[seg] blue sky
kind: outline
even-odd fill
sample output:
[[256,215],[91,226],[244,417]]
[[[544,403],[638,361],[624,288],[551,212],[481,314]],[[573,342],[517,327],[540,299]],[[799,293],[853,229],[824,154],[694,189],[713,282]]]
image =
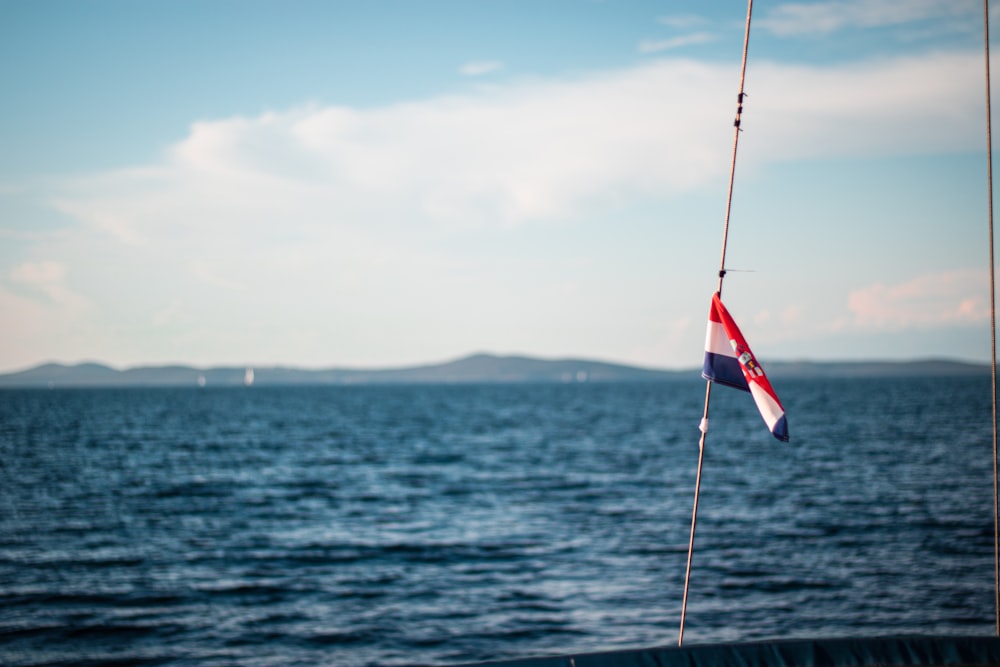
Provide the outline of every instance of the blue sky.
[[[444,360],[479,351],[557,357],[578,356],[671,369],[700,366],[709,299],[716,285],[746,4],[740,1],[507,1],[0,0],[0,314],[0,371],[50,361],[100,360],[119,367],[162,363],[383,367]],[[982,4],[974,0],[849,0],[796,3],[756,0],[727,264],[723,298],[761,359],[989,359]]]

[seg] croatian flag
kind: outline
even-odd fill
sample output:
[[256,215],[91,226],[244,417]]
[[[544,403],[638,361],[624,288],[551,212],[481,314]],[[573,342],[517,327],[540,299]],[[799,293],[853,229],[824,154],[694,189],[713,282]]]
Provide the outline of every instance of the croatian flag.
[[768,428],[777,439],[784,441],[789,441],[787,424],[783,408],[766,375],[754,356],[741,332],[716,293],[712,300],[706,336],[703,376],[707,380],[750,392]]

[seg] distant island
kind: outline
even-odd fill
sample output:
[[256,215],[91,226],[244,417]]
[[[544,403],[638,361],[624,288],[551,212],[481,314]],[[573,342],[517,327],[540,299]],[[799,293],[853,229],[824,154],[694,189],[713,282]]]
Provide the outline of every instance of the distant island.
[[[228,386],[420,384],[499,383],[585,383],[674,381],[700,378],[700,368],[681,370],[662,370],[582,359],[544,359],[522,356],[504,356],[489,354],[475,354],[443,363],[388,369],[350,369],[344,368],[310,369],[277,366],[200,368],[180,365],[136,367],[120,370],[98,363],[65,364],[47,363],[22,371],[0,375],[0,388],[186,386]],[[989,365],[938,359],[911,361],[832,362],[784,361],[764,363],[769,375],[777,379],[785,377],[912,377],[989,376]]]

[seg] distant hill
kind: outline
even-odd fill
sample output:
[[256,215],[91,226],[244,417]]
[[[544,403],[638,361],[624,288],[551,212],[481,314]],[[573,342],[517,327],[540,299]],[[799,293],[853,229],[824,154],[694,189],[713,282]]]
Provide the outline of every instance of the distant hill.
[[[305,369],[286,367],[254,367],[253,372],[253,385],[449,383],[595,382],[660,381],[684,377],[697,377],[697,373],[645,369],[632,366],[577,359],[547,360],[526,357],[478,354],[443,363],[390,369]],[[184,366],[149,366],[118,370],[96,363],[68,365],[50,363],[19,372],[0,375],[0,387],[57,387],[168,386],[237,386],[245,384],[246,367],[222,367],[202,369]]]
[[[520,356],[500,356],[488,354],[476,354],[448,362],[391,369],[304,369],[288,367],[254,367],[252,385],[331,385],[374,384],[513,383],[636,382],[668,381],[700,378],[700,368],[677,371],[652,369],[581,359],[563,359],[551,360]],[[19,372],[0,375],[0,387],[107,387],[152,386],[239,386],[246,383],[246,367],[199,368],[186,366],[145,366],[119,370],[97,363],[69,365],[50,363]],[[765,362],[765,367],[772,377],[892,377],[989,375],[989,366],[946,360],[924,360],[907,362]]]
[[924,377],[987,376],[991,373],[989,365],[942,359],[929,359],[925,360],[903,361],[816,362],[806,361],[766,363],[764,367],[770,375],[777,378],[784,377]]

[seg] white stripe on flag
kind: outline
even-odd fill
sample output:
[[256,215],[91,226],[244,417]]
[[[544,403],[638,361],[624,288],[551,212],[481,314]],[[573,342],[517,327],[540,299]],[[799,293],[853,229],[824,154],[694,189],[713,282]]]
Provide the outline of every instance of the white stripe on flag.
[[731,345],[722,324],[709,320],[706,331],[705,350],[711,353],[735,358],[736,354]]

